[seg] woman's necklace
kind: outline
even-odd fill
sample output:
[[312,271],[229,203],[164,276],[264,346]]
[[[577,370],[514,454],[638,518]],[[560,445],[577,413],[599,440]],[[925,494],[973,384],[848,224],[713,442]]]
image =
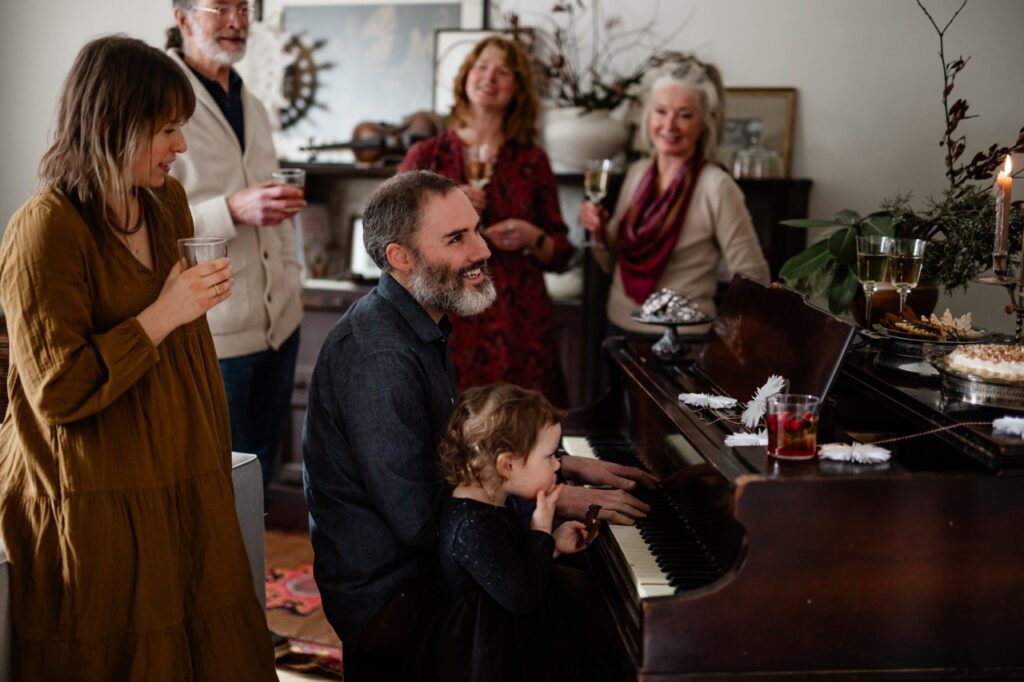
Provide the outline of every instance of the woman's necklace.
[[[112,226],[117,236],[122,242],[136,257],[140,256],[144,243],[145,235],[140,233],[145,225],[143,219],[144,215],[141,206],[136,199],[136,207],[135,222],[130,228],[123,228],[117,225]],[[136,243],[135,237],[138,235],[139,239]]]

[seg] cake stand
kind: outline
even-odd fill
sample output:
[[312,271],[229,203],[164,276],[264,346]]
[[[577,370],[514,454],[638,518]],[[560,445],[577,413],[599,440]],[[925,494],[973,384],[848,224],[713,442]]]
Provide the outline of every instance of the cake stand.
[[689,351],[690,347],[688,343],[680,339],[676,331],[677,327],[684,327],[705,326],[714,321],[715,317],[708,317],[698,320],[683,322],[655,317],[644,316],[640,311],[634,311],[630,316],[634,321],[648,325],[664,327],[665,330],[660,339],[652,345],[652,350],[657,357],[664,360],[670,360]]

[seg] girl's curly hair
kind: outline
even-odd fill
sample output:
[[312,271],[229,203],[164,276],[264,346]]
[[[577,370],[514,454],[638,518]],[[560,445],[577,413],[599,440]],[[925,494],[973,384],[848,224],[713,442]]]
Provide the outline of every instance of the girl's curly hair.
[[488,490],[494,489],[500,483],[496,467],[497,456],[503,452],[510,452],[524,460],[536,444],[539,432],[546,426],[558,423],[565,413],[556,408],[540,393],[509,384],[494,384],[470,389],[463,394],[450,419],[447,432],[438,446],[442,474],[451,486],[477,484]]

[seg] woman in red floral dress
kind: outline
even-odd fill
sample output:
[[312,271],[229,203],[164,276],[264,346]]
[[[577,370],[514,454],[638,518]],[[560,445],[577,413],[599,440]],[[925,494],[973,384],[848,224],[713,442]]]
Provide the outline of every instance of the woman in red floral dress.
[[[451,319],[454,328],[451,343],[462,389],[504,381],[542,392],[553,403],[566,405],[564,378],[560,368],[551,302],[545,289],[543,270],[559,271],[566,268],[573,252],[560,211],[556,180],[544,151],[532,143],[539,106],[529,59],[517,45],[499,37],[489,37],[478,43],[462,65],[455,81],[455,97],[450,130],[413,146],[398,170],[430,170],[467,184],[461,186],[480,215],[482,229],[493,255],[487,265],[497,291],[497,301],[479,316]],[[468,184],[464,159],[467,147],[484,145],[494,151],[489,180],[482,188]]]

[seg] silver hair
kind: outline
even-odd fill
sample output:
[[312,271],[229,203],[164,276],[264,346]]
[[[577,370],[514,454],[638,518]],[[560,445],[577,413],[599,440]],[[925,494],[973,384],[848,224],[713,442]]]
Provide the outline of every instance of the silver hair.
[[644,104],[641,122],[644,141],[649,148],[653,147],[648,124],[655,92],[670,85],[685,88],[697,94],[701,124],[699,144],[703,158],[712,161],[716,158],[718,147],[724,131],[724,89],[720,73],[714,65],[702,62],[694,57],[686,57],[668,64],[649,76],[650,85],[644,98]]
[[423,207],[431,196],[445,196],[457,188],[456,183],[445,177],[429,171],[412,171],[397,175],[383,183],[371,194],[363,214],[363,234],[364,246],[368,254],[382,271],[389,272],[391,267],[387,259],[386,251],[389,244],[396,243],[414,249],[412,237],[420,225]]

